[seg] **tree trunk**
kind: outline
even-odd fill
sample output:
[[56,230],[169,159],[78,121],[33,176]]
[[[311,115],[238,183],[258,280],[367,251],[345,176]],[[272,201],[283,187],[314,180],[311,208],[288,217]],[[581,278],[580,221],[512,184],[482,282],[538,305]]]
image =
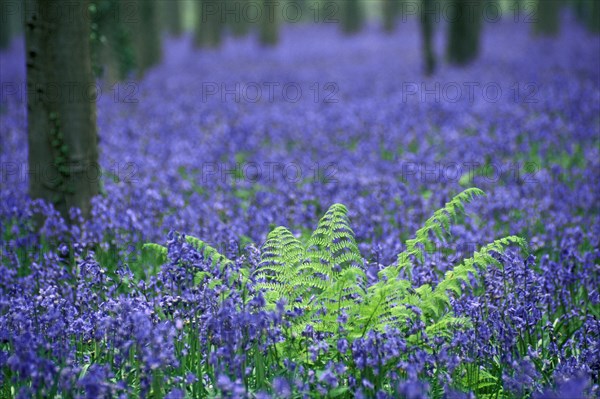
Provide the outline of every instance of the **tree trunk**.
[[164,29],[171,35],[175,37],[181,36],[182,32],[181,9],[181,0],[174,0],[166,1],[164,0],[160,1],[161,9],[161,20],[164,25]]
[[116,65],[118,80],[124,80],[136,67],[137,58],[136,50],[137,24],[139,21],[139,13],[135,3],[131,3],[131,1],[115,0],[109,0],[113,3],[111,13],[115,13],[119,16],[110,20],[106,27],[106,33],[108,40],[109,51],[106,55],[111,58],[106,62]]
[[90,199],[99,193],[100,172],[98,162],[96,119],[96,91],[90,60],[90,22],[87,16],[88,0],[80,0],[65,2],[51,2],[43,0],[26,0],[26,51],[29,164],[29,180],[30,196],[52,202],[67,221],[70,207],[80,208],[84,216],[89,216],[91,208]]
[[554,36],[559,33],[560,23],[560,16],[561,0],[538,0],[536,12],[536,22],[534,25],[534,32],[539,35]]
[[395,26],[396,19],[401,8],[401,2],[404,0],[383,0],[382,8],[383,16],[383,25],[384,31],[389,33],[394,30]]
[[447,57],[449,62],[455,64],[467,64],[477,57],[479,50],[479,39],[481,27],[482,13],[482,7],[481,0],[451,0],[448,9],[448,27],[449,31],[448,36]]
[[362,11],[361,7],[360,0],[341,0],[341,5],[340,3],[342,19],[342,27],[343,31],[347,34],[351,34],[359,32],[362,27]]
[[248,34],[250,26],[249,16],[245,14],[245,10],[247,10],[248,5],[251,0],[224,0],[222,4],[229,11],[226,15],[226,23],[235,37],[242,37]]
[[136,61],[140,77],[150,68],[160,62],[162,49],[160,36],[156,12],[156,0],[137,0],[136,9],[140,18],[137,22],[136,43],[137,52]]
[[106,92],[112,89],[123,77],[120,72],[119,59],[116,50],[113,46],[109,45],[104,45],[101,49],[99,56],[99,58],[102,64],[102,73],[101,77],[104,85],[102,91]]
[[139,20],[139,16],[135,15],[136,4],[129,0],[125,1],[117,0],[90,0],[94,6],[92,12],[90,12],[92,24],[91,50],[93,71],[97,77],[101,78],[104,84],[103,91],[109,90],[116,82],[125,78],[135,67],[134,45],[132,41],[134,34],[133,22]]
[[223,0],[197,0],[197,20],[195,38],[194,42],[196,47],[219,47],[222,39],[222,27],[223,29],[222,12]]
[[571,0],[571,5],[573,8],[574,13],[578,21],[582,22],[585,21],[585,3],[590,0]]
[[11,37],[20,37],[24,32],[23,28],[24,24],[24,6],[22,1],[20,2],[9,2],[9,6],[7,10],[8,14],[9,21],[11,33]]
[[272,46],[278,43],[279,38],[278,33],[278,14],[281,12],[277,1],[269,0],[262,0],[262,14],[260,22],[260,43],[267,46]]
[[433,43],[434,24],[437,17],[437,11],[435,7],[436,0],[422,0],[420,15],[423,51],[425,74],[429,76],[435,72],[436,62]]
[[10,1],[0,0],[0,49],[3,49],[9,46],[13,38],[20,36],[23,32],[22,28],[23,26],[23,6],[20,2],[14,1]]
[[8,19],[8,16],[3,13],[0,16],[0,49],[4,49],[8,47],[11,41],[11,26]]
[[590,31],[596,33],[600,33],[600,1],[596,0],[586,0],[584,6],[586,17],[586,25]]

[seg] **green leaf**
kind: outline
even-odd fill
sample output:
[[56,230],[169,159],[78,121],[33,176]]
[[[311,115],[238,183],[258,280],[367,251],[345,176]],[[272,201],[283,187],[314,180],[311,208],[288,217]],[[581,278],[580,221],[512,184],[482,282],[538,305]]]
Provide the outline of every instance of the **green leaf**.
[[194,276],[194,285],[199,286],[205,279],[210,277],[210,273],[201,271],[202,272],[197,272]]
[[349,392],[350,392],[350,390],[348,386],[340,386],[329,391],[329,397],[333,398],[342,396]]
[[145,261],[150,261],[154,264],[159,265],[166,263],[168,251],[166,247],[153,243],[147,243],[142,246],[142,259]]

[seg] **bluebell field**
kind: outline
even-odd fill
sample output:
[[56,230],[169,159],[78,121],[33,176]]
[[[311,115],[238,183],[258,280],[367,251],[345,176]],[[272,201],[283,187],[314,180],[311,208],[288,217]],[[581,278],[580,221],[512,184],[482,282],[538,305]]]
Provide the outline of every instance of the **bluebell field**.
[[[92,217],[85,222],[75,210],[67,224],[50,205],[27,198],[28,180],[45,170],[27,170],[24,45],[17,40],[1,58],[0,149],[2,160],[0,207],[0,398],[191,398],[202,397],[261,398],[591,398],[600,396],[600,223],[598,201],[600,174],[600,38],[567,19],[557,39],[531,37],[529,25],[506,21],[485,26],[479,60],[461,69],[442,64],[434,77],[423,78],[417,21],[403,23],[389,36],[374,28],[348,39],[333,26],[290,25],[283,29],[280,47],[262,49],[253,38],[228,39],[220,50],[193,50],[190,37],[165,42],[165,60],[139,81],[99,86],[97,102],[102,169],[88,172],[102,181],[103,195],[94,199]],[[33,226],[42,216],[45,222],[38,234]],[[436,46],[443,55],[442,34]]]

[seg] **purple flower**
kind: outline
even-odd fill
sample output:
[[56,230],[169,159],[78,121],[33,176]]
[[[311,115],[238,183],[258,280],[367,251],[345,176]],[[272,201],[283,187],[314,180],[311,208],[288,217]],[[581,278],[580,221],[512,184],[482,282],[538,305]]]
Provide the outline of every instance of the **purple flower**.
[[349,347],[348,341],[346,339],[342,338],[343,339],[339,339],[337,343],[337,347],[338,351],[342,354],[346,353],[348,351]]
[[84,389],[86,398],[93,398],[104,397],[110,392],[111,386],[109,380],[111,377],[108,367],[96,364],[92,364],[88,369],[86,373],[79,381],[78,385]]
[[292,392],[290,386],[288,382],[285,378],[281,377],[275,377],[272,384],[273,390],[273,391],[278,397],[285,398],[290,398],[292,394]]
[[338,386],[338,379],[336,375],[333,371],[328,368],[328,369],[324,370],[320,376],[318,380],[331,388],[334,388]]
[[165,399],[184,399],[185,397],[185,392],[181,390],[176,388],[172,390],[165,396]]

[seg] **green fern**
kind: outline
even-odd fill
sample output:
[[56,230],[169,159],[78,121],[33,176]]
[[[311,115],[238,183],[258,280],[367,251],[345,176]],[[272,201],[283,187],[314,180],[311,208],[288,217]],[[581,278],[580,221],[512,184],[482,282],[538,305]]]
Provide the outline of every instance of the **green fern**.
[[[517,246],[526,252],[526,241],[519,237],[511,236],[498,239],[482,247],[469,258],[464,259],[447,272],[436,285],[426,284],[418,286],[412,282],[412,270],[418,264],[423,264],[426,253],[436,249],[434,239],[447,240],[450,236],[451,225],[459,220],[467,203],[485,194],[479,189],[471,188],[457,195],[433,214],[406,244],[406,249],[398,255],[396,261],[379,272],[378,281],[368,286],[361,255],[348,216],[348,209],[342,204],[333,204],[321,219],[312,235],[304,239],[295,237],[286,227],[277,227],[269,233],[261,251],[260,262],[253,275],[256,290],[264,293],[268,308],[273,309],[280,300],[285,299],[287,310],[301,310],[284,329],[289,338],[277,344],[276,349],[288,357],[310,362],[306,342],[297,336],[309,326],[329,339],[329,344],[334,348],[337,339],[342,335],[350,341],[363,337],[369,331],[384,331],[390,327],[407,332],[407,322],[422,322],[425,327],[423,331],[407,337],[407,344],[433,351],[423,340],[422,334],[450,339],[457,329],[472,326],[469,318],[456,316],[451,308],[453,298],[461,296],[470,285],[472,275],[477,278],[490,266],[503,266],[493,255],[503,253],[508,247]],[[499,378],[476,363],[470,363],[455,369],[453,378],[457,389],[474,392],[482,398],[502,390]],[[229,281],[221,281],[207,271],[197,272],[193,283],[211,288],[221,285],[242,289],[244,301],[248,299],[247,283],[250,279],[248,270],[243,268],[230,275]],[[187,236],[185,240],[215,268],[224,269],[235,264],[199,238]],[[167,249],[157,244],[145,244],[142,249],[143,258],[161,266],[167,261]],[[438,393],[440,388],[433,385],[432,390]],[[229,290],[223,290],[223,299]],[[318,359],[322,363],[331,359]],[[346,322],[340,322],[342,315]]]
[[166,262],[168,252],[167,248],[155,243],[145,243],[142,247],[142,255],[143,259],[153,260],[153,262],[162,264]]
[[457,388],[463,391],[475,393],[478,398],[490,398],[505,397],[501,394],[503,391],[502,384],[497,377],[484,368],[475,363],[467,363],[460,366],[455,370],[453,380]]
[[[220,253],[214,248],[198,238],[191,236],[186,236],[185,238],[187,243],[193,247],[196,251],[202,255],[204,259],[210,261],[213,267],[219,265],[222,271],[233,263],[233,262]],[[166,247],[153,243],[145,243],[142,248],[142,254],[143,258],[152,264],[162,264],[166,263],[168,251]],[[194,284],[198,285],[206,279],[211,277],[209,273],[199,271],[194,276]],[[211,282],[211,287],[222,284],[219,280],[215,280]],[[244,277],[248,278],[247,273],[246,272]]]
[[307,252],[309,259],[304,265],[303,269],[322,275],[328,280],[332,280],[336,278],[342,270],[351,267],[360,267],[363,261],[355,241],[354,233],[350,226],[349,220],[347,216],[347,208],[341,204],[334,204],[330,208],[319,222],[317,228],[308,241],[307,246]]
[[469,285],[469,274],[477,275],[480,270],[484,270],[489,265],[502,266],[490,253],[503,253],[505,248],[509,246],[519,246],[525,253],[527,250],[527,245],[525,240],[519,237],[513,236],[508,236],[497,240],[485,246],[478,251],[476,251],[472,257],[467,259],[450,271],[446,272],[445,277],[435,288],[432,296],[440,300],[444,300],[445,305],[449,305],[447,294],[448,290],[459,297],[462,293],[461,281]]
[[191,236],[186,236],[186,241],[204,257],[204,259],[209,260],[213,266],[220,265],[222,269],[233,262],[228,259],[217,251],[217,250],[203,241],[195,237]]
[[[382,331],[387,327],[404,327],[407,319],[419,318],[426,323],[426,334],[448,336],[458,326],[469,325],[469,319],[455,317],[450,311],[451,297],[462,295],[462,284],[468,284],[470,274],[477,275],[489,265],[499,266],[499,262],[493,258],[492,253],[502,253],[508,246],[517,245],[525,249],[525,240],[512,236],[497,240],[482,249],[447,273],[442,281],[435,287],[426,284],[415,288],[411,282],[413,262],[424,260],[424,251],[430,251],[435,247],[431,235],[444,239],[449,236],[450,226],[464,210],[464,206],[475,198],[486,194],[482,191],[473,187],[457,195],[441,209],[435,212],[406,244],[406,250],[399,254],[397,262],[379,273],[380,281],[368,287],[364,286],[366,280],[362,267],[363,258],[360,254],[347,215],[347,208],[340,204],[333,204],[320,221],[312,236],[304,245],[284,227],[278,227],[270,233],[262,251],[261,263],[256,271],[257,287],[264,290],[267,301],[272,307],[278,299],[287,298],[289,308],[301,307],[305,315],[296,319],[293,331],[298,332],[310,324],[318,331],[334,334],[339,328],[338,317],[344,312],[348,317],[348,322],[343,326],[350,338],[358,338],[370,330]],[[399,278],[402,270],[408,278]]]
[[[333,204],[319,222],[317,228],[304,244],[284,227],[278,227],[270,232],[262,248],[260,263],[254,274],[257,289],[263,291],[269,308],[273,308],[279,300],[286,299],[288,309],[300,308],[302,315],[293,319],[291,331],[297,334],[309,324],[316,330],[334,336],[343,327],[348,337],[355,340],[370,330],[383,331],[388,327],[405,328],[407,320],[420,320],[425,323],[425,334],[449,337],[457,327],[470,325],[468,319],[455,317],[451,311],[451,298],[462,295],[464,287],[469,285],[469,275],[479,276],[489,265],[502,266],[491,254],[502,253],[507,247],[516,245],[525,250],[526,244],[522,238],[511,236],[499,239],[483,247],[470,258],[464,260],[445,275],[435,287],[425,284],[417,287],[411,282],[412,270],[416,262],[423,262],[425,252],[435,249],[432,234],[445,241],[450,235],[450,227],[464,211],[464,206],[475,198],[485,195],[483,191],[473,187],[457,195],[442,208],[435,212],[406,244],[406,250],[399,254],[396,262],[379,272],[379,281],[367,287],[363,263],[347,213],[347,208],[341,204]],[[232,262],[213,248],[197,238],[188,236],[185,240],[215,266],[225,267]],[[157,256],[166,256],[166,248],[147,243],[149,249],[156,252]],[[196,275],[196,285],[210,277],[205,271]],[[344,314],[348,321],[342,327],[339,319]],[[247,269],[240,271],[245,282],[248,278]],[[409,337],[409,342],[418,343],[419,337]]]
[[145,272],[147,275],[156,275],[160,267],[167,262],[167,256],[168,252],[167,248],[157,244],[151,243],[147,243],[142,246],[141,253],[141,262],[136,265],[136,271],[143,276]]
[[334,203],[319,222],[318,227],[304,245],[284,227],[278,227],[270,233],[262,249],[261,263],[255,273],[258,289],[264,289],[267,302],[271,308],[280,298],[287,298],[288,308],[301,308],[304,314],[295,320],[294,332],[300,332],[309,322],[319,331],[334,332],[337,328],[339,315],[355,304],[356,297],[361,295],[366,278],[361,267],[363,261],[358,249],[353,232],[350,226],[346,206]]
[[261,261],[258,268],[255,273],[256,281],[256,288],[265,290],[268,303],[273,304],[281,298],[286,298],[290,299],[294,296],[295,283],[298,278],[299,268],[305,256],[305,250],[299,240],[294,237],[292,233],[284,227],[278,227],[268,234],[267,240],[262,248]]
[[412,263],[410,259],[412,256],[421,262],[424,262],[424,254],[422,248],[427,252],[432,252],[435,248],[435,244],[430,238],[430,234],[433,233],[440,239],[449,234],[451,223],[455,221],[458,215],[464,213],[464,206],[475,198],[486,194],[478,188],[469,188],[456,196],[442,208],[438,210],[427,220],[422,228],[417,231],[414,238],[406,241],[406,250],[398,255],[397,265],[397,269],[389,268],[386,271],[388,278],[395,277],[400,270],[404,270],[409,279],[412,277]]
[[335,333],[339,326],[338,318],[343,312],[347,312],[363,294],[363,288],[366,278],[362,269],[363,260],[357,246],[354,233],[351,229],[346,207],[341,204],[333,204],[319,222],[317,228],[308,241],[306,250],[307,258],[300,268],[300,276],[303,277],[301,289],[304,298],[317,298],[304,309],[317,331]]

